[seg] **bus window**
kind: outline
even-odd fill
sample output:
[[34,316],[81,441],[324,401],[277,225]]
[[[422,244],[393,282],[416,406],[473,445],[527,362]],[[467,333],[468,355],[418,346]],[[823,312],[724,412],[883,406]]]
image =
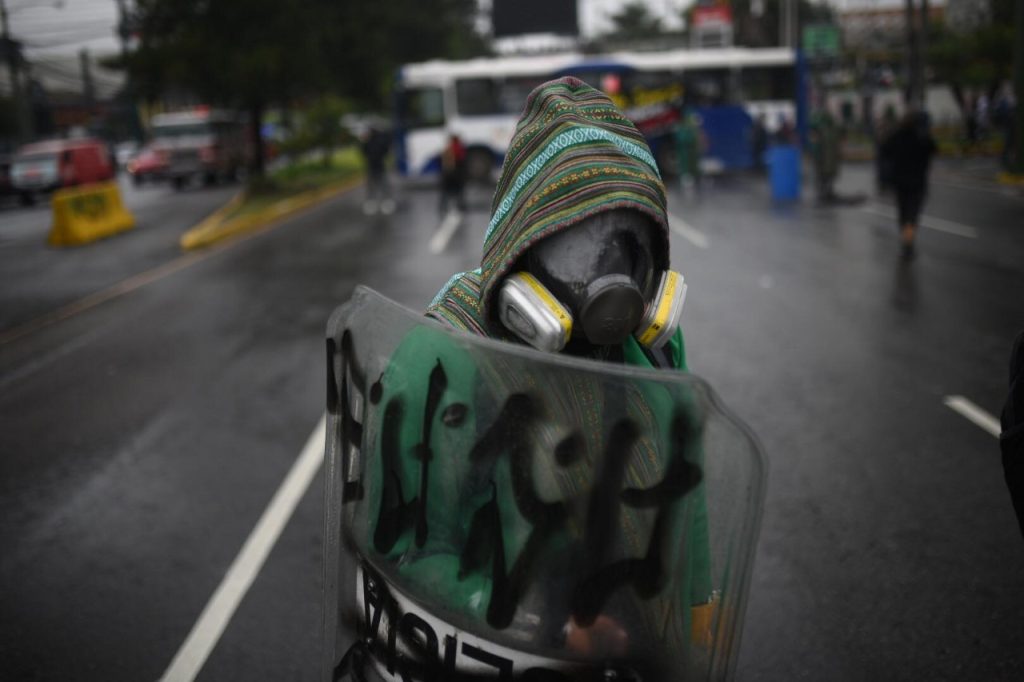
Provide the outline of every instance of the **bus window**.
[[686,72],[684,76],[684,84],[687,104],[699,106],[717,106],[727,103],[729,99],[729,72],[725,69],[703,69]]
[[476,79],[459,79],[455,86],[457,109],[458,113],[464,116],[503,114],[500,94],[500,88],[494,80],[489,78],[480,78]]
[[740,96],[743,101],[757,101],[790,100],[794,97],[795,88],[794,71],[792,66],[748,66],[743,69],[740,76]]
[[403,126],[408,129],[435,127],[441,127],[445,125],[445,120],[442,89],[438,88],[422,88],[420,89],[408,89],[402,92],[400,100],[400,113]]
[[501,112],[518,116],[522,111],[528,95],[537,87],[544,83],[548,79],[538,76],[531,76],[527,77],[510,77],[505,80],[500,90]]

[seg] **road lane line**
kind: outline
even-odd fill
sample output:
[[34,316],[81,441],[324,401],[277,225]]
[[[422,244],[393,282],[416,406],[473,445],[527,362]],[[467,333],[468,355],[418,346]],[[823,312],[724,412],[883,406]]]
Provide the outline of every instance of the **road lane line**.
[[0,346],[97,306],[108,301],[119,297],[188,267],[212,254],[203,254],[195,253],[181,256],[169,262],[125,279],[101,291],[91,294],[51,312],[4,331],[0,335]]
[[164,675],[160,678],[162,682],[190,682],[197,676],[262,567],[284,528],[321,466],[324,453],[326,414],[317,424],[298,457],[206,606],[183,644],[176,654]]
[[668,213],[670,229],[689,241],[698,248],[705,249],[709,248],[709,239],[704,233],[694,228],[685,221],[672,213]]
[[945,398],[943,403],[973,423],[997,438],[1001,435],[1001,431],[1000,421],[978,406],[962,396],[952,395]]
[[[224,252],[251,239],[270,232],[329,202],[324,202],[285,217],[272,220],[258,230],[212,246],[201,251],[185,254],[163,264],[129,277],[103,290],[86,296],[60,308],[0,332],[0,346],[4,345],[143,287],[166,277],[197,263]],[[340,193],[334,198],[339,198],[347,194],[357,187],[358,183]]]
[[433,236],[429,244],[429,248],[431,253],[436,255],[442,253],[462,222],[462,215],[457,209],[446,213],[439,227]]
[[[976,239],[978,235],[977,229],[971,226],[926,215],[922,215],[919,221],[921,227],[965,238]],[[860,209],[865,212],[895,220],[897,216],[895,210],[874,206],[867,206]]]

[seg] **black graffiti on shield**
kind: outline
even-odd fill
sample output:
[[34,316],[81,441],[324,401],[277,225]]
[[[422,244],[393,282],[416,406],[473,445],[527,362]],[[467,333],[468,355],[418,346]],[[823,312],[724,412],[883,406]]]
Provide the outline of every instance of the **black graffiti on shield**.
[[[611,595],[623,587],[632,586],[638,596],[647,600],[660,592],[668,579],[664,555],[673,504],[702,482],[702,470],[686,458],[685,452],[697,438],[696,426],[684,411],[677,411],[671,422],[670,454],[663,480],[648,488],[624,488],[626,467],[634,445],[643,434],[630,419],[621,419],[612,425],[587,502],[587,520],[582,545],[583,565],[595,568],[579,576],[571,590],[571,611],[578,624],[586,626],[593,622]],[[514,499],[519,513],[531,524],[531,532],[510,568],[506,564],[501,515],[494,481],[490,498],[474,512],[460,558],[460,576],[489,569],[493,587],[486,617],[489,626],[502,630],[510,625],[522,595],[530,584],[537,563],[557,535],[566,528],[569,500],[546,502],[539,495],[533,479],[533,451],[528,437],[540,416],[540,402],[526,393],[510,394],[492,424],[486,428],[470,452],[470,461],[488,470],[501,456],[508,457]],[[383,555],[390,551],[405,531],[413,530],[416,547],[423,547],[429,535],[427,516],[430,467],[435,458],[430,446],[432,427],[448,380],[440,359],[429,374],[420,443],[415,446],[415,458],[421,463],[418,495],[407,500],[402,485],[399,434],[405,414],[401,397],[392,397],[385,406],[381,434],[381,459],[382,491],[373,541],[374,548]],[[656,510],[654,525],[643,557],[612,560],[610,556],[620,529],[620,515],[622,506]],[[583,439],[575,433],[557,446],[554,460],[562,467],[571,465]]]

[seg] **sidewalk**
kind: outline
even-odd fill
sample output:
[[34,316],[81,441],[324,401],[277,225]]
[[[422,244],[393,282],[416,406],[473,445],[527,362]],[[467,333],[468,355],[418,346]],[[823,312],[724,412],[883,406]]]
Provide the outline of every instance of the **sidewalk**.
[[933,164],[930,180],[935,184],[953,185],[966,188],[996,191],[1007,196],[1024,198],[1024,184],[1007,182],[999,159],[990,157],[973,157],[959,159],[944,157],[936,160]]

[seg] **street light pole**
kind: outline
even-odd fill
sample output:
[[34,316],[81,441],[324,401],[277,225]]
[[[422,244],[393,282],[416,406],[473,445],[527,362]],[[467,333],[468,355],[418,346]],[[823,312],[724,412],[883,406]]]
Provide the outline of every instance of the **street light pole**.
[[2,44],[6,54],[8,71],[11,87],[12,101],[15,112],[16,128],[16,138],[19,143],[26,141],[29,135],[27,118],[25,110],[25,104],[22,92],[18,63],[20,55],[10,34],[9,28],[8,13],[5,0],[0,0],[0,36],[2,36]]
[[1018,174],[1024,174],[1024,0],[1017,0],[1015,7],[1014,72],[1013,79],[1015,96],[1014,119],[1013,124],[1014,150],[1011,171]]

